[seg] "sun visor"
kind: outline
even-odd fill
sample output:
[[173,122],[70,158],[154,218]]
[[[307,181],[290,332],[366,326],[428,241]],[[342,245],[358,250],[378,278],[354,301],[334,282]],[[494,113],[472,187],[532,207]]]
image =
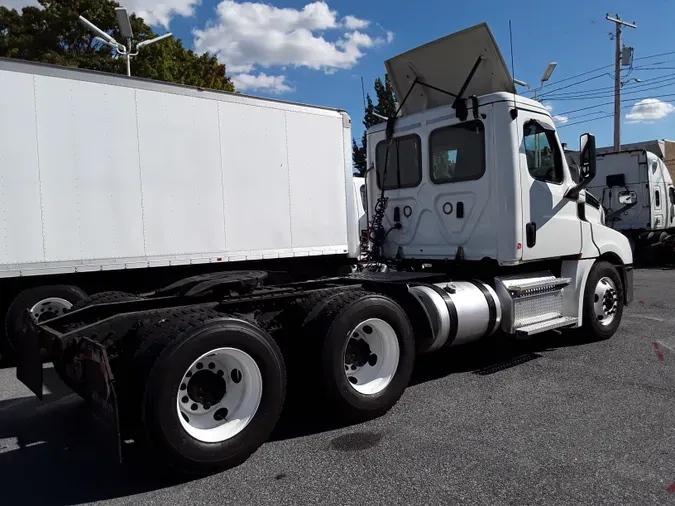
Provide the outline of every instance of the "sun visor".
[[[464,98],[474,95],[479,96],[502,91],[516,93],[515,85],[501,53],[486,22],[418,47],[384,62],[398,102],[400,104],[416,78],[421,82],[448,92],[458,95],[479,56],[484,57],[464,93]],[[455,102],[453,96],[425,86],[417,85],[404,104],[401,113],[407,115],[448,104]]]

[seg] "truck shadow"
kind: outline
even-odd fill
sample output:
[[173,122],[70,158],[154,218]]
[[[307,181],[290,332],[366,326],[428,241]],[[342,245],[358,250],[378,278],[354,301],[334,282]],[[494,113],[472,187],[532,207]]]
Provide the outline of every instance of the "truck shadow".
[[[4,504],[28,504],[71,505],[136,495],[178,484],[152,473],[134,445],[125,445],[125,464],[120,466],[110,457],[102,453],[95,426],[84,402],[65,387],[49,367],[45,372],[45,384],[49,392],[42,401],[29,397],[0,401],[0,475],[9,486],[3,487],[2,500]],[[567,336],[559,337],[554,334],[523,342],[495,338],[489,343],[478,343],[421,357],[417,363],[411,386],[459,373],[472,373],[480,375],[495,374],[503,370],[541,357],[543,352],[556,348],[584,344],[584,339],[571,339]],[[347,426],[332,421],[328,414],[291,400],[269,443],[340,429]]]
[[127,496],[161,488],[165,485],[141,467],[141,459],[129,455],[127,465],[119,466],[111,459],[101,453],[94,424],[85,403],[62,384],[52,369],[45,370],[45,385],[50,392],[40,401],[32,396],[0,401],[0,475],[5,486],[2,492],[2,504],[13,504],[71,505]]

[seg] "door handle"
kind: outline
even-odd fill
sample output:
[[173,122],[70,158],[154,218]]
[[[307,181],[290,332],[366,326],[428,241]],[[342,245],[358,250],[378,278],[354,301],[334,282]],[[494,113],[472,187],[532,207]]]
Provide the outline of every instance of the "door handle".
[[535,247],[536,242],[536,223],[531,222],[526,225],[526,243],[529,248]]

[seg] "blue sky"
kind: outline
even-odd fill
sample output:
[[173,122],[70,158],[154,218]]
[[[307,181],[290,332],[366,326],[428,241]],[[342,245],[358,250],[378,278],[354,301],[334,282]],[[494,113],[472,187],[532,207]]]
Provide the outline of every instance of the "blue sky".
[[[634,68],[625,79],[638,78],[642,83],[629,82],[624,87],[622,118],[622,142],[626,143],[656,138],[675,138],[675,3],[669,0],[572,0],[563,2],[483,0],[470,5],[449,0],[404,1],[398,0],[330,0],[326,2],[288,0],[265,3],[224,0],[121,0],[122,4],[144,16],[159,33],[170,28],[188,47],[217,53],[243,92],[347,109],[354,121],[354,136],[360,137],[363,108],[360,78],[364,78],[367,91],[371,91],[374,78],[384,75],[384,60],[440,37],[484,21],[488,22],[506,60],[510,63],[508,21],[513,21],[516,78],[535,85],[549,62],[556,61],[558,65],[549,85],[540,93],[558,119],[562,141],[576,148],[580,133],[590,131],[596,134],[599,146],[611,145],[612,141],[612,117],[600,118],[613,113],[613,79],[604,73],[613,73],[614,43],[609,36],[615,25],[605,20],[606,12],[637,23],[638,29],[624,29],[624,43],[635,48]],[[0,4],[19,7],[35,0],[0,0]],[[556,82],[606,65],[606,69],[577,78]],[[673,54],[655,58],[644,58],[669,51]],[[583,78],[590,81],[577,85]]]

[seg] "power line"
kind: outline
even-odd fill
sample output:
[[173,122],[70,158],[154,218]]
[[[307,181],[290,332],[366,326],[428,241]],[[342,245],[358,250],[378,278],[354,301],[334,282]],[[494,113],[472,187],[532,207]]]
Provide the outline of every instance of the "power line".
[[[609,64],[595,69],[574,75],[563,79],[557,80],[543,86],[542,85],[542,89],[547,88],[551,86],[556,86],[561,83],[587,75],[609,68],[615,65],[613,64]],[[657,54],[634,58],[634,61],[650,59],[665,56],[675,55],[675,51],[671,51]],[[547,93],[553,92],[555,90],[549,90]],[[578,83],[582,85],[584,81]]]
[[581,124],[600,120],[609,118],[614,116],[613,112],[612,114],[606,114],[602,116],[598,117],[571,123],[566,123],[557,127],[559,129],[560,129]]
[[597,79],[606,75],[612,75],[608,73],[604,73],[593,77],[588,78],[578,82],[572,83],[568,85],[548,91],[540,95],[541,98],[555,92],[575,86]]
[[[581,96],[581,94],[589,92],[594,95],[601,91],[609,91],[614,89],[614,85],[610,86],[602,87],[562,93],[558,95],[552,96],[547,95],[547,99],[557,99],[565,97],[572,97]],[[675,76],[675,72],[661,76],[658,76],[642,80],[637,84],[630,87],[631,90],[638,88],[641,88],[669,80],[673,76]]]
[[635,70],[646,71],[666,70],[671,70],[675,69],[675,67],[634,67]]
[[[583,95],[579,94],[574,96],[558,97],[560,96],[550,97],[546,98],[549,100],[563,101],[570,100],[594,100],[611,97],[614,93],[595,93],[597,94]],[[672,86],[675,84],[675,78],[671,78],[656,85],[651,84],[646,87],[642,87],[639,89],[630,89],[634,91],[628,91],[621,94],[624,95],[632,95],[643,92]]]
[[[568,120],[575,120],[581,118],[599,114],[611,114],[605,111],[594,111],[592,112],[574,116],[571,118],[568,117]],[[562,116],[560,115],[553,115],[556,116]]]
[[[615,102],[605,102],[605,103],[589,106],[573,110],[561,112],[557,113],[557,115],[564,115],[571,114],[575,112],[580,112],[608,105],[611,105]],[[659,99],[669,97],[674,97],[675,94],[665,94],[667,95],[648,96],[642,97],[638,97],[622,100],[621,101],[622,103],[627,102],[638,102],[642,100],[651,99]],[[667,102],[673,102],[671,101],[664,101]]]

